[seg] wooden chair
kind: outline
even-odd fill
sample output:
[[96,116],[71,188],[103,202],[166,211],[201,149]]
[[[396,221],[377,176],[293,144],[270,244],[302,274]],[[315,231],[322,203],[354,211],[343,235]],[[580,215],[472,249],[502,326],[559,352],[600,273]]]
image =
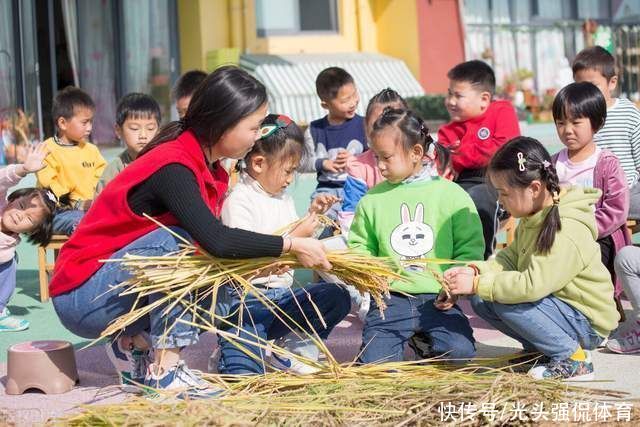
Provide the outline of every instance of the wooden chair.
[[[64,235],[53,235],[49,245],[38,247],[38,259],[39,277],[40,297],[41,303],[49,299],[48,283],[49,279],[49,274],[53,271],[55,260],[62,245],[68,240],[68,236]],[[51,251],[53,259],[51,263],[48,262],[47,255]]]

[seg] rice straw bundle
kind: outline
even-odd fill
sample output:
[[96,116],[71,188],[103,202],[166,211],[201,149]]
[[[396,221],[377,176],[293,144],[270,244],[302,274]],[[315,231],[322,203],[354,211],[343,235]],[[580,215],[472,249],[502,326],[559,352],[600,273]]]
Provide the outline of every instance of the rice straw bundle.
[[[115,292],[120,290],[120,295],[137,294],[137,302],[129,313],[118,318],[103,332],[102,336],[110,335],[118,332],[156,308],[167,305],[165,312],[179,304],[187,311],[197,312],[197,302],[206,298],[214,298],[213,308],[218,289],[225,285],[233,287],[241,298],[251,295],[268,304],[261,291],[252,285],[251,280],[255,278],[286,267],[293,269],[303,268],[295,257],[289,254],[276,258],[260,258],[236,260],[216,258],[202,252],[185,240],[184,248],[176,253],[153,257],[128,255],[121,259],[108,260],[107,262],[119,262],[132,273],[132,278],[114,287]],[[362,293],[369,293],[383,311],[386,306],[383,298],[389,295],[389,284],[395,280],[402,280],[401,274],[395,271],[396,266],[389,259],[373,257],[363,253],[351,250],[329,251],[326,256],[333,267],[331,272],[343,281],[353,286]],[[153,294],[163,295],[152,303],[139,304],[141,300]],[[211,310],[208,315],[219,321],[224,321]],[[186,299],[190,295],[196,295],[190,300]]]
[[[455,369],[410,362],[401,362],[376,365],[344,366],[339,377],[325,373],[300,377],[279,373],[248,377],[230,377],[208,376],[209,381],[225,390],[216,398],[159,404],[137,397],[121,404],[84,406],[81,413],[52,423],[76,426],[124,425],[128,426],[149,425],[270,425],[304,426],[313,425],[412,425],[433,426],[445,424],[443,408],[450,404],[457,408],[462,404],[475,405],[476,413],[467,412],[467,419],[455,419],[455,425],[493,425],[534,424],[530,421],[509,419],[516,404],[532,411],[535,405],[542,405],[549,411],[552,405],[561,402],[588,402],[595,403],[596,399],[623,397],[624,393],[575,387],[559,381],[534,381],[523,375],[512,374],[496,369],[473,367]],[[492,420],[480,412],[483,407],[495,411],[496,419]],[[532,412],[525,412],[525,417],[531,416]]]

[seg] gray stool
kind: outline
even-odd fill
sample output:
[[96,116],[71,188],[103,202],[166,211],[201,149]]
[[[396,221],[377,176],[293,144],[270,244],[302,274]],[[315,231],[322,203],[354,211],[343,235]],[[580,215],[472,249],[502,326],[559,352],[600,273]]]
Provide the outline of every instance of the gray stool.
[[21,394],[30,389],[37,389],[46,394],[58,394],[70,391],[79,380],[75,359],[74,349],[70,343],[66,341],[45,340],[47,341],[30,341],[12,345],[8,350],[7,375],[6,393],[10,395]]

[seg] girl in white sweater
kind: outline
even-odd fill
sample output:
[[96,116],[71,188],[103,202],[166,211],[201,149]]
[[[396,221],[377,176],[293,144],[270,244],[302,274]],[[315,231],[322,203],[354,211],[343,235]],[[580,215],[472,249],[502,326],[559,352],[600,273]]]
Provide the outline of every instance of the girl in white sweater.
[[[252,149],[244,158],[245,168],[233,190],[225,201],[221,215],[223,223],[228,226],[268,234],[273,234],[299,219],[291,196],[285,191],[292,182],[305,150],[303,132],[288,116],[272,114],[266,117],[261,126],[259,138]],[[289,235],[293,237],[310,237],[320,225],[316,215],[325,211],[338,201],[336,197],[328,194],[322,194],[312,201],[308,215]],[[290,293],[289,289],[293,283],[293,271],[278,275],[273,275],[256,279],[252,283],[263,287],[270,299],[277,299]],[[316,361],[319,355],[318,349],[310,340],[302,339],[292,332],[277,343],[291,352]],[[271,363],[273,367],[300,374],[305,374],[314,371],[312,367],[296,359],[289,359],[272,354]]]

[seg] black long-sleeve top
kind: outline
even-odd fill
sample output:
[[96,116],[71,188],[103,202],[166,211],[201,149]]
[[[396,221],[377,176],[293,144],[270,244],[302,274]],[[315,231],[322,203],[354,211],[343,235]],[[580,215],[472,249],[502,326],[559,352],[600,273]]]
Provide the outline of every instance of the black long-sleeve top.
[[282,252],[283,246],[283,238],[279,236],[266,235],[225,226],[210,210],[201,195],[195,176],[191,170],[181,164],[173,163],[160,168],[145,181],[130,191],[127,200],[132,211],[139,215],[146,214],[152,216],[156,216],[169,212],[178,220],[178,224],[206,251],[211,255],[222,258],[250,258],[268,256],[278,257]]

